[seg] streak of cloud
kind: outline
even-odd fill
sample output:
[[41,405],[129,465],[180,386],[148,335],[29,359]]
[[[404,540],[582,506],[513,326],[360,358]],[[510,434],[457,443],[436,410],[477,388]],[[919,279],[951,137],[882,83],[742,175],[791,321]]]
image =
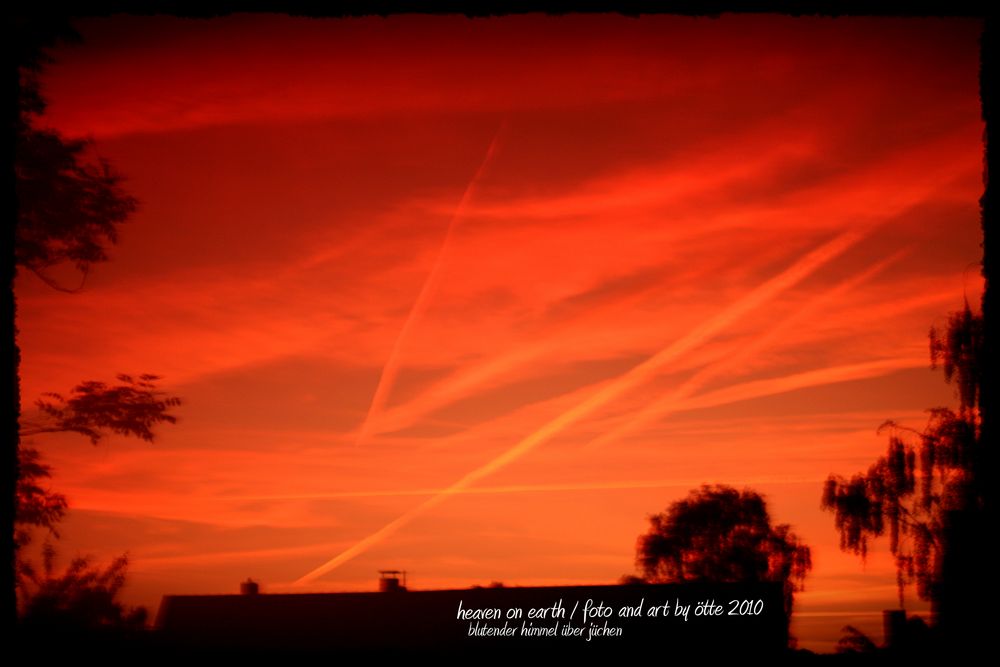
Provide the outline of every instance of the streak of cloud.
[[866,269],[834,286],[806,303],[749,342],[739,341],[730,346],[730,350],[721,356],[719,361],[701,369],[666,396],[649,404],[616,428],[604,432],[585,446],[584,451],[597,449],[658,419],[662,419],[672,413],[684,399],[694,394],[707,383],[725,373],[731,373],[745,362],[777,342],[790,343],[788,334],[798,324],[827,306],[832,302],[873,277],[905,255],[907,251],[901,250],[875,263]]
[[[487,495],[521,493],[534,493],[579,492],[669,488],[688,488],[699,485],[704,481],[692,478],[683,479],[615,481],[605,482],[549,484],[532,484],[488,486],[465,488],[452,492],[452,495]],[[315,500],[374,497],[425,496],[437,495],[448,492],[447,488],[423,489],[390,489],[363,491],[350,491],[327,493],[299,494],[255,495],[226,497],[225,500]],[[750,476],[744,480],[744,484],[808,483],[812,484],[816,482],[815,476],[765,476]]]
[[411,509],[341,553],[297,580],[296,584],[305,584],[329,572],[387,538],[422,514],[440,504],[449,497],[513,462],[570,425],[650,378],[666,364],[718,334],[749,311],[793,286],[847,250],[867,235],[872,229],[859,227],[850,229],[818,247],[699,326],[619,377],[606,383],[588,398],[550,421],[495,458],[468,473],[446,489]]
[[483,159],[466,187],[460,200],[453,213],[435,260],[407,317],[395,340],[381,373],[368,410],[359,428],[356,442],[357,446],[363,444],[371,430],[373,422],[377,421],[392,390],[400,369],[400,359],[404,343],[409,335],[426,311],[440,279],[440,272],[457,227],[486,169],[494,157],[505,123],[501,123],[490,143]]
[[927,358],[901,357],[858,363],[826,367],[778,377],[745,382],[691,398],[678,404],[677,410],[692,410],[718,406],[792,391],[805,388],[870,378],[902,370],[927,368]]
[[221,564],[245,561],[266,560],[278,560],[301,555],[308,555],[331,548],[337,548],[340,543],[326,543],[328,544],[261,549],[231,550],[216,552],[187,554],[170,556],[148,556],[142,555],[130,563],[130,569],[142,571],[158,569],[165,565],[175,566],[180,565],[203,565],[209,563]]

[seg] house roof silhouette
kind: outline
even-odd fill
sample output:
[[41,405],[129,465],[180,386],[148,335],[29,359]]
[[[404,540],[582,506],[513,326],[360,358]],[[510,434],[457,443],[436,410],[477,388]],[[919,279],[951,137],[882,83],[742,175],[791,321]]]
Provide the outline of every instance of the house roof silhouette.
[[[165,640],[179,646],[339,655],[377,651],[512,654],[529,651],[534,655],[647,655],[650,650],[668,647],[673,655],[776,655],[786,649],[788,636],[780,583],[702,584],[512,587],[414,591],[389,586],[388,592],[360,592],[305,594],[177,595],[163,597],[156,623]],[[687,618],[676,614],[677,601],[688,606]],[[585,609],[591,610],[589,618],[583,619]]]

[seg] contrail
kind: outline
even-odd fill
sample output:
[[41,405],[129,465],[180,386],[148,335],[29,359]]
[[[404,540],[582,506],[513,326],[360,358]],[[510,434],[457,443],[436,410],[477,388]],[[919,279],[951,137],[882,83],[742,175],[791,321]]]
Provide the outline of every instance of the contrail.
[[732,354],[723,355],[721,360],[700,370],[673,391],[662,398],[647,405],[623,424],[600,435],[585,446],[584,451],[596,449],[658,419],[662,418],[676,411],[681,402],[694,394],[709,381],[724,373],[730,372],[740,363],[758,353],[776,340],[784,337],[799,322],[826,305],[833,299],[849,291],[877,274],[906,254],[907,250],[901,250],[886,258],[875,263],[860,273],[845,280],[808,302],[749,343],[738,342]]
[[395,341],[381,372],[369,409],[359,429],[356,444],[362,444],[371,431],[372,425],[383,409],[398,375],[402,347],[410,332],[416,323],[423,315],[439,281],[440,271],[457,226],[474,193],[477,186],[494,155],[502,132],[506,124],[505,120],[497,130],[488,147],[485,156],[469,182],[451,218],[445,235],[433,264],[409,313]]
[[692,410],[718,406],[787,392],[805,388],[874,377],[897,371],[915,368],[927,368],[926,358],[901,357],[821,368],[789,375],[745,382],[684,400],[677,406],[677,410]]
[[[555,492],[632,490],[700,486],[703,481],[692,478],[680,478],[678,479],[644,480],[633,480],[602,482],[549,484],[531,484],[475,487],[461,490],[452,495],[496,495],[522,493],[550,493]],[[445,492],[443,488],[354,491],[323,493],[229,496],[216,498],[220,500],[319,500],[362,497],[432,496]],[[816,479],[815,475],[794,477],[773,475],[749,477],[742,482],[746,484],[797,483],[815,483]]]
[[518,367],[541,355],[554,345],[551,341],[546,340],[540,342],[525,344],[513,350],[479,364],[467,366],[435,385],[429,390],[406,403],[385,410],[377,426],[381,430],[394,430],[408,426],[434,410],[459,398],[467,396],[469,391],[510,370]]
[[419,504],[333,558],[296,581],[297,585],[305,584],[329,572],[387,538],[414,519],[481,479],[513,462],[552,436],[646,380],[667,363],[705,341],[729,325],[748,311],[796,284],[861,240],[871,229],[855,228],[845,232],[815,249],[776,276],[768,280],[681,338],[617,378],[608,382],[584,401],[556,417],[493,459],[471,471],[447,488]]

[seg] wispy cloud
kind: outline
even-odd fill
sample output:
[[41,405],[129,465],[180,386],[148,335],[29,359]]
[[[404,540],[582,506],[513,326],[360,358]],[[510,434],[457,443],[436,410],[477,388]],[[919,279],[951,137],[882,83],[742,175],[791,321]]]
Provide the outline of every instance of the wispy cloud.
[[327,573],[390,536],[418,516],[444,501],[447,497],[504,467],[530,451],[553,435],[647,379],[662,366],[718,333],[745,313],[800,281],[845,251],[864,237],[868,230],[852,229],[823,244],[707,321],[623,375],[605,384],[584,401],[558,416],[492,460],[470,472],[442,492],[428,499],[319,567],[300,578],[297,583],[304,584]]
[[440,281],[440,270],[446,258],[456,228],[459,223],[496,151],[503,126],[502,124],[493,137],[479,166],[466,187],[458,204],[453,213],[435,260],[398,334],[380,374],[369,408],[358,430],[356,444],[363,444],[373,426],[378,420],[398,375],[403,347],[410,331],[421,320]]
[[[807,480],[864,467],[885,445],[874,429],[886,417],[922,424],[924,407],[951,401],[951,389],[926,367],[926,331],[981,288],[974,265],[981,255],[982,134],[976,20],[837,21],[751,16],[718,19],[514,17],[494,21],[403,16],[350,22],[240,16],[202,22],[149,16],[80,20],[84,43],[61,49],[43,74],[47,122],[72,134],[92,134],[142,204],[81,294],[56,294],[27,274],[16,282],[23,400],[123,371],[159,373],[165,389],[182,396],[181,421],[149,444],[116,437],[95,448],[72,435],[37,441],[57,470],[51,483],[73,503],[63,540],[70,551],[136,555],[135,585],[149,603],[165,590],[230,591],[229,557],[246,566],[241,574],[292,590],[304,571],[314,588],[370,588],[373,560],[418,571],[427,586],[507,582],[611,581],[627,568],[645,515],[701,482],[754,484],[766,493],[774,514],[816,546],[816,586],[846,604],[879,579],[892,589],[891,562],[868,582],[835,579],[853,568]],[[501,118],[512,120],[494,144],[485,160],[483,150]]]
[[750,341],[737,341],[723,356],[721,360],[699,370],[666,396],[653,402],[633,415],[618,427],[607,431],[589,443],[585,449],[596,449],[671,413],[687,398],[694,394],[711,380],[722,375],[738,372],[741,364],[752,358],[771,345],[778,343],[788,346],[794,345],[796,339],[792,333],[797,325],[829,305],[835,300],[876,275],[905,254],[901,251],[877,262],[863,271],[809,300],[802,306]]

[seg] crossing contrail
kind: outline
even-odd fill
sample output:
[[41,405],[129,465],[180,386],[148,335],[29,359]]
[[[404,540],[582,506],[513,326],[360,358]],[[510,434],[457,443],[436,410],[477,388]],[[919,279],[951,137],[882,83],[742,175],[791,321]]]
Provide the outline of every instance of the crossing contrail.
[[653,376],[661,367],[714,336],[749,311],[793,286],[850,248],[871,231],[871,227],[851,229],[823,244],[680,338],[620,376],[606,383],[582,402],[554,418],[488,462],[471,471],[448,487],[417,505],[296,581],[296,586],[308,583],[351,560],[392,535],[416,518],[445,501],[450,496],[461,492],[479,480],[505,467],[564,429]]
[[748,343],[738,342],[730,354],[723,354],[720,360],[700,370],[667,395],[647,405],[623,424],[598,436],[584,447],[584,451],[596,449],[658,419],[663,418],[680,408],[685,400],[694,394],[708,382],[722,374],[731,372],[740,363],[767,348],[770,344],[783,337],[798,323],[827,305],[830,301],[869,279],[903,256],[906,251],[900,251],[875,263],[859,273],[839,283],[820,295],[812,299]]
[[502,122],[494,135],[478,168],[467,185],[450,221],[434,262],[395,340],[392,348],[382,370],[367,413],[359,429],[355,443],[359,445],[364,442],[383,409],[398,375],[402,348],[410,332],[426,311],[431,298],[440,280],[440,271],[457,226],[474,194],[476,188],[493,157],[506,122]]

